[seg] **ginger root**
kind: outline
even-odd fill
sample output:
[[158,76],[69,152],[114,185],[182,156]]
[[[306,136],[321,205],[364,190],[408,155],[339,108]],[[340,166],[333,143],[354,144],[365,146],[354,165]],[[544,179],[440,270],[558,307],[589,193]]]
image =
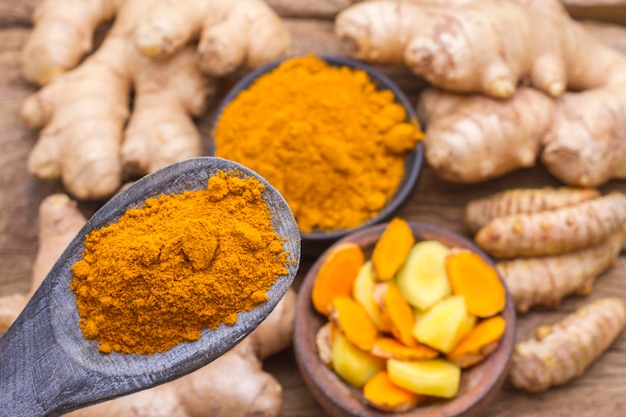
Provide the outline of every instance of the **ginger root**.
[[517,343],[512,358],[512,363],[509,377],[515,387],[530,392],[538,392],[546,390],[552,386],[560,385],[570,381],[583,374],[587,369],[617,338],[626,324],[626,307],[620,298],[604,298],[595,301],[579,309],[555,325],[538,327],[534,338]]
[[484,93],[493,97],[506,98],[511,97],[521,79],[528,79],[534,87],[552,96],[559,96],[568,87],[579,90],[592,88],[625,79],[617,70],[623,58],[592,37],[579,25],[567,18],[565,11],[557,12],[557,5],[547,7],[539,2],[528,2],[523,0],[495,1],[446,1],[412,0],[403,2],[383,1],[363,2],[343,10],[336,18],[336,33],[350,49],[354,57],[377,63],[403,64],[432,84],[448,91],[467,93]]
[[474,183],[497,177],[521,168],[534,166],[541,151],[541,139],[546,133],[554,116],[554,102],[546,95],[530,88],[520,88],[505,106],[501,100],[476,94],[468,96],[449,93],[430,88],[421,93],[417,111],[423,119],[427,121],[427,134],[424,143],[426,160],[440,178],[457,183]]
[[[497,0],[412,0],[400,2],[378,0],[356,4],[342,11],[336,18],[336,31],[355,57],[373,62],[403,64],[438,88],[447,91],[434,101],[429,91],[423,97],[427,109],[425,155],[437,174],[446,180],[463,183],[483,181],[520,168],[531,166],[539,159],[552,175],[569,185],[595,186],[626,175],[626,142],[622,137],[626,127],[625,97],[622,86],[626,84],[626,58],[602,43],[571,18],[557,0]],[[517,87],[526,84],[545,93]],[[476,93],[461,96],[452,93]]]
[[[91,417],[122,416],[159,417],[189,417],[278,416],[282,405],[282,388],[275,378],[262,370],[262,360],[289,346],[292,336],[296,297],[294,290],[289,290],[273,311],[253,332],[234,348],[203,368],[166,384],[77,410],[67,415]],[[0,297],[0,335],[13,322],[62,252],[86,221],[72,200],[64,194],[55,194],[45,198],[40,206],[40,241],[32,276],[32,287],[28,295],[12,295]]]
[[[280,21],[262,0],[227,2],[201,0],[177,3],[160,0],[131,0],[120,2],[81,0],[46,0],[36,9],[34,30],[23,51],[22,59],[24,76],[30,81],[46,86],[23,103],[22,117],[29,128],[42,128],[39,139],[29,158],[29,171],[38,177],[51,179],[62,178],[66,190],[78,199],[99,199],[108,197],[119,188],[122,178],[146,174],[174,162],[202,154],[202,144],[192,118],[202,113],[207,98],[215,89],[215,75],[233,71],[241,66],[255,66],[279,57],[290,49],[290,39]],[[85,52],[90,51],[93,32],[100,23],[112,19],[114,23],[99,48],[79,64]],[[142,54],[139,49],[159,58],[153,59]],[[198,50],[191,43],[199,37]],[[131,114],[130,95],[134,94]],[[211,72],[209,76],[200,69]]]

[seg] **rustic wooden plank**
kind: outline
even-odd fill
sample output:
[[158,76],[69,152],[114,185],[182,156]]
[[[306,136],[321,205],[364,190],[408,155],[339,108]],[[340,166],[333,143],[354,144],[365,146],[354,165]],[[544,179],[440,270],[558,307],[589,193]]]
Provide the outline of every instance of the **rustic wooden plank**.
[[622,0],[561,0],[572,17],[581,20],[592,20],[622,24],[626,24],[626,1]]
[[279,15],[286,17],[302,17],[315,18],[332,19],[339,11],[344,9],[350,5],[356,3],[361,0],[265,0]]
[[21,79],[19,64],[19,51],[29,32],[22,28],[17,27],[0,30],[0,116],[0,142],[2,151],[0,155],[0,179],[0,267],[2,271],[0,278],[0,294],[7,294],[27,290],[29,284],[31,268],[37,246],[37,214],[38,206],[43,197],[61,188],[55,184],[36,180],[27,172],[26,165],[28,154],[36,139],[36,135],[25,128],[20,121],[19,114],[22,100],[35,90]]
[[9,0],[0,0],[0,28],[15,26],[30,26],[32,21],[32,16],[35,6],[41,2],[41,0],[21,0],[17,1]]

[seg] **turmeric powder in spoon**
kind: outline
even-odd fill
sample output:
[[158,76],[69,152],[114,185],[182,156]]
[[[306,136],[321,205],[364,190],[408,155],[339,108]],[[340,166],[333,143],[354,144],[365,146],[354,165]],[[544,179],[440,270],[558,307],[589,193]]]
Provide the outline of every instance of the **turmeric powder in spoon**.
[[237,321],[237,313],[251,310],[268,299],[267,293],[279,275],[287,274],[286,255],[281,238],[272,227],[270,210],[261,196],[265,186],[253,177],[241,178],[221,170],[209,179],[207,188],[149,198],[143,206],[130,209],[116,222],[92,231],[86,236],[83,257],[72,266],[73,278],[70,287],[76,295],[82,333],[85,337],[99,342],[99,350],[104,353],[115,351],[123,353],[151,354],[167,350],[180,342],[198,340],[204,327],[212,330],[223,324],[232,325]]

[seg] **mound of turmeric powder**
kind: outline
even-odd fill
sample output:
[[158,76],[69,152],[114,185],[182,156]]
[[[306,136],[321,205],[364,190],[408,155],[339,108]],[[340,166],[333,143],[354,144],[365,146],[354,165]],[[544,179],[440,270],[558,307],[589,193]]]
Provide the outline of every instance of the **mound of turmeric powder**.
[[365,71],[331,65],[314,55],[288,59],[272,71],[260,77],[225,107],[216,125],[214,132],[216,155],[236,161],[256,171],[267,179],[286,198],[302,232],[338,230],[354,228],[377,215],[397,189],[404,175],[404,157],[423,136],[415,119],[407,123],[407,114],[404,108],[396,102],[392,90],[380,90]]
[[204,328],[214,329],[223,324],[231,325],[237,322],[237,313],[250,310],[268,300],[267,293],[278,277],[287,273],[287,258],[282,239],[274,230],[271,221],[271,212],[263,197],[264,185],[253,177],[241,178],[221,170],[210,178],[206,189],[150,198],[142,207],[129,209],[117,222],[93,231],[86,236],[83,257],[72,266],[73,278],[70,287],[76,294],[81,330],[86,338],[98,341],[102,353],[115,351],[123,353],[151,354],[168,350],[180,342],[198,340]]

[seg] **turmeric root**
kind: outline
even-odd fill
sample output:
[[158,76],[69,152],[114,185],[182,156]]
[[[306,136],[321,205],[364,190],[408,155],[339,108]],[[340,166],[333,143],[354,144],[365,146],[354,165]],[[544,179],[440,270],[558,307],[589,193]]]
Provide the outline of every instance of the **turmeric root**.
[[534,306],[557,307],[565,296],[575,293],[583,295],[589,293],[596,278],[604,271],[615,264],[624,240],[624,234],[621,230],[609,237],[605,242],[580,250],[559,255],[541,257],[521,258],[498,262],[497,267],[513,299],[515,307],[518,313],[524,313]]
[[601,194],[595,189],[580,189],[568,187],[546,187],[538,189],[514,189],[501,192],[491,196],[470,201],[466,207],[464,221],[467,230],[473,234],[492,220],[498,217],[515,214],[539,212],[574,205],[597,197]]
[[614,341],[622,331],[626,322],[626,307],[620,298],[604,298],[595,301],[579,309],[555,325],[539,327],[534,338],[518,343],[513,353],[510,380],[515,387],[530,392],[538,392],[546,390],[550,387],[563,384],[583,374],[587,369]]
[[483,227],[475,236],[475,240],[478,245],[494,257],[503,258],[522,256],[535,256],[559,254],[579,249],[600,243],[613,233],[622,229],[626,220],[626,195],[618,192],[613,193],[568,207],[534,213],[510,215],[496,218]]
[[[235,415],[251,415],[278,416],[282,405],[281,386],[271,375],[261,370],[262,360],[285,348],[291,343],[296,297],[295,292],[289,290],[270,315],[246,338],[237,346],[210,364],[190,374],[169,383],[72,412],[67,416],[104,417],[113,415],[122,416],[160,417],[164,415],[182,417],[199,417],[206,416],[229,417]],[[31,294],[21,296],[24,300],[18,304],[6,304],[18,298],[13,296],[0,297],[0,322],[8,326],[17,316],[34,290],[44,278],[64,249],[84,224],[85,219],[72,201],[64,194],[56,194],[45,198],[40,207],[40,244],[33,270]],[[0,334],[7,330],[0,325]]]
[[[163,9],[163,0],[132,0],[121,2],[94,1],[47,0],[37,9],[35,29],[24,49],[22,61],[25,75],[30,81],[48,85],[25,101],[22,110],[22,118],[30,128],[42,128],[39,140],[29,158],[29,171],[38,177],[50,179],[61,178],[68,192],[80,199],[98,199],[108,197],[118,189],[124,177],[148,173],[171,163],[202,154],[200,136],[192,119],[204,110],[206,98],[215,90],[215,79],[201,73],[196,60],[199,53],[185,38],[172,50],[167,59],[151,59],[141,54],[132,41],[140,25],[144,33],[153,25],[163,24],[163,20],[147,19],[146,11],[156,12]],[[193,19],[170,24],[168,28],[179,26],[193,36],[204,18],[210,45],[233,39],[228,29],[250,19],[249,13],[259,8],[267,12],[259,15],[255,25],[274,27],[281,24],[261,0],[247,0],[244,11],[240,6],[245,2],[205,2],[204,15],[194,15]],[[258,37],[253,44],[248,37],[237,44],[253,52],[256,44],[268,54],[251,60],[234,47],[228,51],[244,55],[241,61],[228,61],[226,68],[245,63],[256,64],[273,53],[282,54],[284,43],[275,38],[277,48],[271,48]],[[83,53],[67,54],[64,50],[88,50],[95,26],[114,17],[114,23],[100,47],[75,68]],[[168,16],[176,19],[187,10],[198,11],[198,2],[177,4],[178,13]],[[212,56],[219,63],[227,57],[217,52]],[[215,10],[217,20],[210,20],[206,15]],[[130,93],[134,92],[132,115],[129,103]],[[233,29],[237,35],[245,33],[238,27]],[[75,13],[66,13],[68,6]],[[193,28],[190,22],[199,22]]]

